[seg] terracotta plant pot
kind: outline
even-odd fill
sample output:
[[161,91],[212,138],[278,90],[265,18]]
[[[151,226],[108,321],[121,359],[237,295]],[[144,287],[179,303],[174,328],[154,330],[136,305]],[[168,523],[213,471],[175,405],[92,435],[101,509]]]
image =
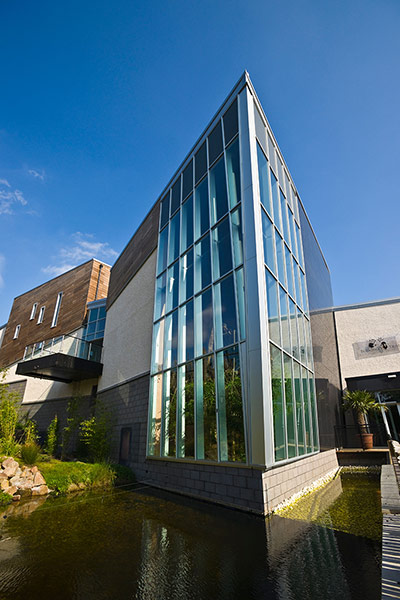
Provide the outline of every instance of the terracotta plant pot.
[[371,433],[361,433],[360,435],[362,448],[365,450],[372,449],[373,447],[373,434]]

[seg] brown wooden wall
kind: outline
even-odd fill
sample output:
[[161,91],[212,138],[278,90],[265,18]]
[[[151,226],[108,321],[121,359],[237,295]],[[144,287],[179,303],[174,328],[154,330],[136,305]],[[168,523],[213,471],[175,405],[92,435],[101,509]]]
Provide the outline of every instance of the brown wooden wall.
[[[22,359],[26,345],[30,344],[72,332],[81,326],[86,313],[86,303],[95,299],[97,284],[99,278],[97,299],[103,298],[107,296],[110,273],[110,266],[93,259],[15,298],[6,328],[2,345],[0,349],[0,367],[8,366]],[[51,328],[57,297],[59,292],[63,292],[62,300],[57,325]],[[46,306],[43,323],[37,324],[39,313],[41,306]],[[32,305],[38,303],[35,318],[30,320]],[[18,339],[13,339],[15,329],[19,323],[21,326]]]
[[108,310],[116,299],[157,246],[160,204],[157,201],[141,225],[122,252],[111,270],[110,281],[107,300],[107,308]]

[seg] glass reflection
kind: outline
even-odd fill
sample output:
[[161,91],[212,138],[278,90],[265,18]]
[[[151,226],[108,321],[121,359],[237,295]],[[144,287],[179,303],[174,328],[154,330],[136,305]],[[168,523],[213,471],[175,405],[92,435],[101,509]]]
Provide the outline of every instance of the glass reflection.
[[278,461],[285,459],[286,455],[285,426],[284,419],[284,404],[282,380],[282,371],[281,352],[274,346],[270,343],[271,377],[273,410],[274,430],[274,440],[275,460]]
[[225,218],[212,232],[212,246],[213,268],[213,277],[214,281],[218,279],[231,270],[232,270],[232,265],[231,242],[229,222],[228,218]]
[[225,215],[228,210],[228,202],[224,160],[222,157],[210,171],[209,175],[210,179],[211,218],[212,224],[215,224],[219,219]]
[[226,159],[228,183],[228,187],[230,208],[232,208],[241,201],[240,165],[239,152],[239,142],[237,138],[226,150]]
[[179,458],[194,458],[195,454],[195,440],[194,435],[195,431],[194,424],[194,367],[192,362],[183,366],[178,369],[178,426],[178,436],[177,449]]
[[220,455],[220,461],[234,461],[245,462],[246,458],[245,447],[244,428],[243,409],[241,388],[240,365],[238,347],[234,346],[222,352],[217,353],[217,380],[218,402],[218,423]]
[[236,314],[233,276],[231,274],[214,287],[214,304],[216,328],[216,349],[222,348],[238,341],[238,336]]

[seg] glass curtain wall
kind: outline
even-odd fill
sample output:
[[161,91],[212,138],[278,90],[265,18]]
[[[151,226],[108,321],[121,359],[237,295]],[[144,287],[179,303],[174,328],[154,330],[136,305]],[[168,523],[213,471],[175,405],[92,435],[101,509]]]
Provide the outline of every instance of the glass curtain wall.
[[268,320],[269,328],[274,441],[274,460],[279,462],[319,450],[318,438],[314,373],[311,340],[311,333],[297,197],[276,151],[272,140],[256,107],[254,107],[256,128],[258,171],[260,192]]
[[235,100],[185,167],[161,202],[155,298],[148,433],[148,455],[216,461],[246,462],[243,396],[239,347],[245,338],[243,260],[238,111]]

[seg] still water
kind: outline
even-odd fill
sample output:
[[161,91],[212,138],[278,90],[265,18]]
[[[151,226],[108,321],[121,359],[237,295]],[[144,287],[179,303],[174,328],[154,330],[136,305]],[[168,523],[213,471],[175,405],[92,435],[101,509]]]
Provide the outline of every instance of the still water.
[[138,485],[129,490],[123,489],[36,501],[9,507],[0,516],[0,600],[16,599],[149,600],[233,599],[331,600],[378,600],[380,593],[381,514],[378,476],[343,474],[323,488],[300,501],[292,508],[266,519],[186,499]]

